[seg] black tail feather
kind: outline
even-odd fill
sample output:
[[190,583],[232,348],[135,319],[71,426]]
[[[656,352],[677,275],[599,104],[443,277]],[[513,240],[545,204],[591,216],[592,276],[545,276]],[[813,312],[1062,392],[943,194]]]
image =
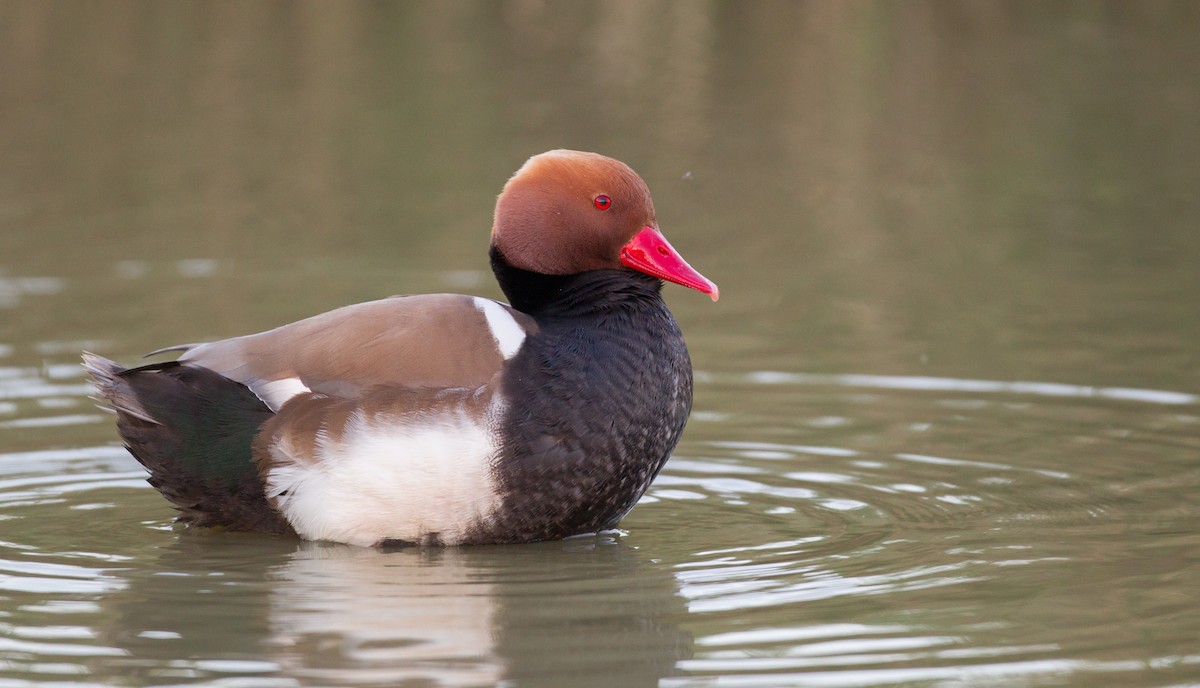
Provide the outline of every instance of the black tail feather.
[[273,414],[247,387],[205,368],[172,361],[127,368],[91,353],[84,353],[84,367],[95,381],[100,399],[112,407],[118,415],[118,431],[132,455],[150,472],[149,480],[179,511],[178,521],[197,526],[222,526],[229,529],[281,533],[294,532],[264,497],[264,487],[252,457],[253,436]]

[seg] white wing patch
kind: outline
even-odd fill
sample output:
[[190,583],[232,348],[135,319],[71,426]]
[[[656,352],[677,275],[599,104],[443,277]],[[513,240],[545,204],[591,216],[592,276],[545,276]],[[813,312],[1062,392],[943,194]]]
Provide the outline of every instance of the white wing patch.
[[312,391],[299,378],[291,377],[277,380],[265,380],[252,382],[248,385],[251,389],[271,410],[277,412],[289,400],[295,396]]
[[518,352],[526,336],[526,331],[507,310],[504,306],[495,301],[478,297],[473,297],[477,308],[484,314],[494,339],[502,356],[505,360],[509,359]]
[[[459,410],[434,419],[407,419],[384,415],[368,416],[360,409],[350,418],[339,442],[334,443],[324,434],[319,434],[315,456],[295,460],[295,452],[286,443],[270,447],[279,464],[268,472],[266,492],[299,534],[308,539],[333,541],[368,547],[387,539],[419,542],[434,534],[445,544],[457,544],[468,536],[472,527],[487,521],[500,505],[500,496],[489,466],[495,453],[489,418],[477,418]],[[493,416],[501,406],[494,402],[488,416]]]

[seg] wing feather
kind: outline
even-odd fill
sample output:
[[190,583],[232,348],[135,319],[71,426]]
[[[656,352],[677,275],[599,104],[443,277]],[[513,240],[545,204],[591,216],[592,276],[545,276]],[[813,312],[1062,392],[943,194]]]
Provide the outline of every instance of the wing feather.
[[[339,397],[357,396],[366,389],[380,385],[415,388],[474,388],[487,383],[500,371],[506,353],[476,297],[448,294],[395,297],[348,306],[256,334],[204,344],[160,350],[185,350],[180,361],[205,367],[248,386],[275,411],[293,395],[306,391]],[[533,318],[500,304],[526,334],[537,330]]]

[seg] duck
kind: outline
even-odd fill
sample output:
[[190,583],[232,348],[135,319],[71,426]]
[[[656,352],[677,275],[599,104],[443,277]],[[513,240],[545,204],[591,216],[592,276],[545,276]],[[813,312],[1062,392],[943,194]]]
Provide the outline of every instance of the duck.
[[693,373],[685,340],[661,293],[665,280],[719,299],[718,286],[689,265],[660,231],[648,185],[629,165],[598,153],[554,149],[530,158],[507,180],[496,202],[488,254],[491,268],[507,303],[465,294],[400,295],[340,308],[255,334],[205,343],[166,347],[146,356],[175,352],[176,358],[129,368],[93,353],[83,351],[83,363],[103,408],[115,412],[118,433],[128,451],[149,473],[147,480],[174,506],[181,526],[257,532],[370,547],[525,543],[612,530],[637,503],[678,445],[692,406]]

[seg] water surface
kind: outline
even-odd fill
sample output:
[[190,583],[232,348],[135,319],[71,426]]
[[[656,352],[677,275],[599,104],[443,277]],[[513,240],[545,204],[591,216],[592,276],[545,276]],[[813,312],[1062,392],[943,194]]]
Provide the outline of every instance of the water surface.
[[[1193,3],[681,3],[641,1],[594,4],[72,4],[9,2],[0,9],[0,684],[124,685],[759,686],[1186,686],[1200,684],[1200,559],[1200,266],[1198,14]],[[676,456],[618,532],[534,545],[383,552],[253,535],[176,531],[168,508],[118,442],[111,418],[93,406],[77,363],[81,348],[129,362],[160,346],[253,332],[350,302],[407,292],[456,291],[499,297],[484,259],[492,202],[504,180],[527,156],[556,146],[598,150],[630,162],[650,183],[663,229],[691,263],[722,285],[720,303],[671,287],[666,296],[687,335],[697,373],[694,414]]]

